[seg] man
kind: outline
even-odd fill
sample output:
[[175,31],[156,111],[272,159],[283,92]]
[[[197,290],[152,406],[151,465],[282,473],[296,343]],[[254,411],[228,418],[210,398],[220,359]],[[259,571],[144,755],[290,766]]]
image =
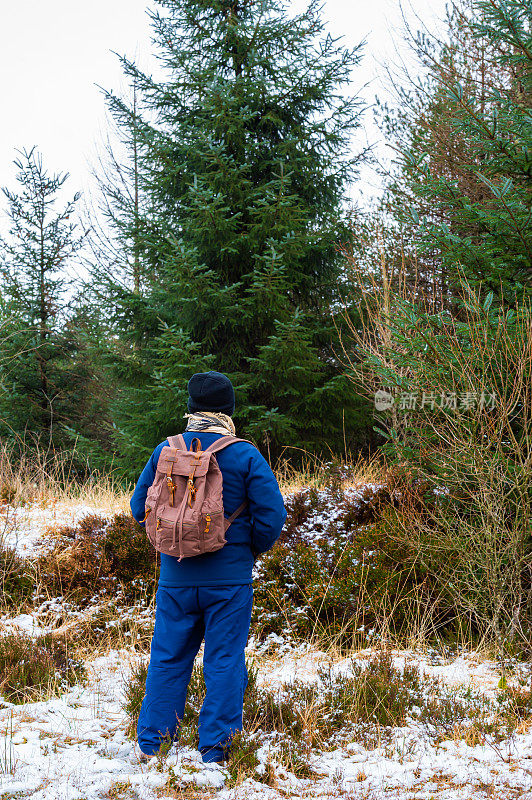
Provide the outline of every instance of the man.
[[[139,748],[146,758],[157,754],[165,738],[176,738],[180,721],[183,717],[187,689],[195,658],[205,638],[203,667],[207,693],[199,717],[199,748],[204,762],[223,764],[232,738],[242,727],[243,694],[248,680],[244,652],[249,631],[252,603],[252,569],[256,556],[271,548],[280,535],[286,516],[282,495],[270,467],[256,448],[245,442],[234,442],[215,455],[223,478],[224,513],[227,518],[247,499],[247,506],[229,527],[226,534],[227,543],[217,551],[182,559],[162,553],[160,577],[156,597],[156,618],[145,692],[137,728]],[[234,388],[224,374],[212,371],[193,375],[188,384],[188,424],[183,436],[188,448],[194,438],[200,438],[202,451],[222,436],[236,435],[232,417],[235,405]],[[156,448],[141,474],[130,502],[134,518],[142,524],[147,492],[154,480],[159,456],[168,439]]]

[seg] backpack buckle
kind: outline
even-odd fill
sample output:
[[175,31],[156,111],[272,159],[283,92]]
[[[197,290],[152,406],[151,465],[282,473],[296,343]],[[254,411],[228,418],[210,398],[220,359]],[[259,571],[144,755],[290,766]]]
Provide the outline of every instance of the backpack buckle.
[[173,482],[171,477],[167,477],[166,482],[167,480],[167,486],[170,496],[170,503],[173,507],[174,502],[174,498],[176,486]]
[[193,478],[189,478],[187,483],[189,495],[189,506],[191,506],[193,501],[195,500],[197,490],[194,484]]

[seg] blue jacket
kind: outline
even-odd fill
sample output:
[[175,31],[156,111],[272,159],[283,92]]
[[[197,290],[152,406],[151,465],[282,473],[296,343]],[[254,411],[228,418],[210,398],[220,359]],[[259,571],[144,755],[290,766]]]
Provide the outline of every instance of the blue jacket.
[[[218,551],[184,559],[180,563],[177,557],[161,554],[161,569],[159,585],[168,587],[189,586],[226,586],[252,583],[252,571],[255,555],[269,550],[279,537],[286,518],[286,512],[277,481],[267,462],[256,448],[246,442],[238,442],[217,453],[217,459],[223,478],[224,512],[228,517],[246,498],[249,504],[226,531],[227,544]],[[160,453],[163,447],[169,444],[167,439],[156,447],[140,476],[130,502],[133,516],[140,524],[145,514],[145,501],[148,489],[153,482]],[[187,432],[183,434],[188,448],[193,437],[200,438],[203,450],[219,438],[220,434]]]

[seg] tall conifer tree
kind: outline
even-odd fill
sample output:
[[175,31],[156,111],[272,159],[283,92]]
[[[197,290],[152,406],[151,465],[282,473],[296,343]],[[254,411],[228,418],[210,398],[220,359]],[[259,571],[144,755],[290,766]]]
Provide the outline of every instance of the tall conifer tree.
[[2,353],[0,359],[0,434],[17,443],[36,444],[51,454],[70,445],[80,431],[93,431],[99,411],[88,392],[92,372],[80,329],[70,318],[74,303],[71,266],[79,251],[83,237],[74,218],[78,194],[65,203],[59,197],[69,175],[48,173],[38,152],[34,148],[28,151],[22,150],[16,161],[18,188],[2,190],[7,200],[8,233],[0,242],[0,328],[2,332]]
[[128,457],[142,459],[153,444],[175,429],[186,400],[186,380],[192,371],[213,368],[229,373],[237,389],[240,430],[277,450],[285,444],[314,448],[337,447],[363,426],[360,409],[335,357],[335,300],[342,261],[336,246],[348,235],[342,211],[347,184],[356,176],[356,161],[350,151],[352,133],[359,121],[358,101],[341,92],[359,58],[358,48],[349,51],[326,34],[316,0],[300,16],[287,16],[285,0],[158,0],[159,9],[151,14],[155,46],[165,77],[156,80],[124,57],[123,68],[136,89],[135,108],[110,93],[107,101],[116,120],[135,147],[139,199],[126,216],[123,204],[114,221],[134,249],[142,290],[132,284],[127,291],[110,281],[108,288],[122,344],[122,367],[130,382],[120,396],[116,416]]

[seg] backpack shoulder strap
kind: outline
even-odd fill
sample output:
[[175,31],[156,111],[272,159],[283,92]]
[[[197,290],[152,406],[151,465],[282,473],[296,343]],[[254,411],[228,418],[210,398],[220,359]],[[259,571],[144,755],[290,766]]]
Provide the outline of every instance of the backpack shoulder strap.
[[[223,436],[208,447],[205,452],[215,453],[236,442],[246,442],[254,446],[252,442],[232,435],[226,435],[228,436]],[[229,518],[224,518],[224,531],[226,531],[235,519],[245,510],[248,505],[247,499],[245,499]]]
[[215,453],[234,443],[239,442],[246,442],[254,446],[253,443],[248,440],[242,439],[232,435],[223,436],[214,442],[208,447],[206,448],[205,452]]
[[248,505],[248,502],[246,498],[241,504],[228,518],[224,518],[224,533],[239,515],[245,510]]
[[186,444],[182,434],[177,434],[179,435],[167,437],[170,447],[187,450]]

